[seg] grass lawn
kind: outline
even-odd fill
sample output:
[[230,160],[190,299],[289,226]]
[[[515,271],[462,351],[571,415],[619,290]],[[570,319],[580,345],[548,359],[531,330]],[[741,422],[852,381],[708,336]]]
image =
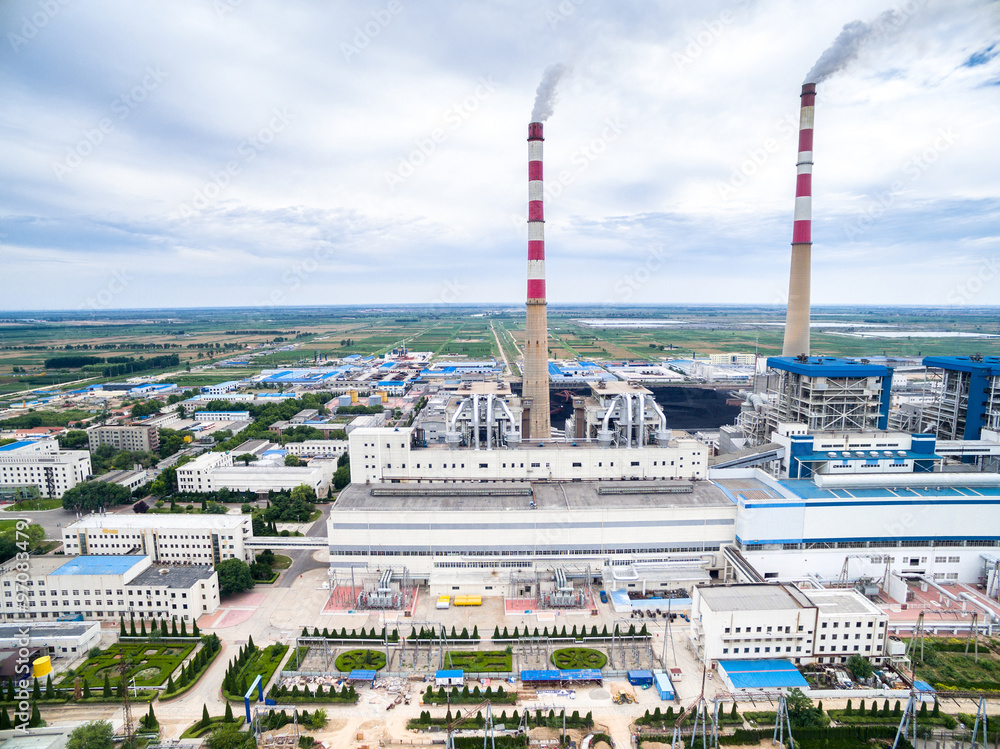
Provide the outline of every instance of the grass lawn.
[[[254,653],[240,670],[240,676],[245,678],[247,685],[251,684],[257,675],[261,676],[262,682],[266,684],[281,662],[285,654],[288,650],[288,646],[279,643],[275,643],[264,648],[256,648]],[[231,695],[225,692],[224,697],[237,701],[242,701],[243,695]]]
[[559,669],[601,669],[607,664],[607,657],[600,651],[589,648],[562,648],[554,651],[551,657],[552,663]]
[[[194,643],[165,644],[161,642],[147,643],[121,643],[111,646],[98,657],[90,658],[76,671],[76,675],[86,679],[92,690],[101,689],[106,673],[112,685],[116,685],[120,679],[118,668],[123,657],[131,664],[129,675],[130,679],[134,677],[137,686],[158,686],[166,682],[168,677],[194,648]],[[66,676],[59,686],[72,687],[75,676]]]
[[5,512],[27,512],[58,509],[62,507],[62,500],[53,498],[40,498],[36,499],[26,500],[16,503],[4,508]]
[[276,554],[271,569],[282,570],[289,568],[292,562],[291,558],[285,555]]
[[[936,686],[970,689],[981,688],[998,688],[985,686],[1000,684],[1000,657],[988,650],[984,644],[980,641],[978,663],[974,657],[972,646],[968,654],[964,654],[964,640],[959,653],[937,648],[934,643],[926,643],[924,664],[917,664],[917,678]],[[952,648],[957,645],[949,644]]]
[[341,654],[336,658],[335,665],[338,671],[347,672],[357,669],[366,670],[378,670],[385,667],[386,661],[384,653],[378,651],[364,649],[366,650],[355,650],[347,651]]
[[512,655],[504,651],[448,651],[445,660],[445,668],[461,669],[468,672],[510,672],[512,663]]
[[[221,725],[224,720],[224,716],[210,716],[210,723],[206,726],[202,726],[200,720],[188,727],[181,735],[181,739],[199,738],[211,730]],[[245,717],[241,715],[235,716],[236,710],[234,710],[234,724],[241,727],[245,721]]]

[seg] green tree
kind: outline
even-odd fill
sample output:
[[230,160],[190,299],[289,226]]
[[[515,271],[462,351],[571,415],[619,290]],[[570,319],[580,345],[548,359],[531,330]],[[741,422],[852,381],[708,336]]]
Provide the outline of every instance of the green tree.
[[253,733],[240,731],[239,727],[234,723],[223,723],[213,730],[205,741],[206,749],[256,749],[256,739]]
[[284,461],[284,465],[288,467],[297,467],[301,465],[301,462],[298,456],[290,453],[285,455]]
[[103,720],[86,723],[72,730],[67,738],[66,749],[113,749],[113,729],[111,723]]
[[254,581],[249,567],[242,559],[226,559],[215,566],[218,575],[220,590],[220,595],[233,595],[254,587]]
[[64,510],[87,512],[131,502],[131,494],[127,488],[113,483],[97,481],[87,481],[68,490],[63,494],[62,503]]
[[104,682],[102,691],[102,695],[104,698],[108,698],[112,697],[112,692],[109,675],[106,671],[104,677]]
[[232,709],[231,705],[227,700],[225,713],[223,721],[225,723],[234,723],[234,718]]
[[786,702],[790,721],[793,728],[815,727],[820,728],[825,727],[829,722],[828,715],[814,707],[812,700],[799,689],[793,687],[786,696]]
[[209,714],[207,709],[207,705],[203,704],[203,711],[201,719],[199,723],[200,727],[204,727],[209,726],[211,722]]

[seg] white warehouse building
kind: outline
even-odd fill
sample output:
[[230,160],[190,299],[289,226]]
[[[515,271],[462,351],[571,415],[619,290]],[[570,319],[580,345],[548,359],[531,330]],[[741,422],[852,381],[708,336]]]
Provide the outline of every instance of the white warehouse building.
[[155,563],[213,565],[230,558],[240,559],[249,563],[253,560],[253,553],[244,542],[253,537],[250,515],[219,515],[145,514],[119,513],[108,515],[92,514],[62,528],[63,547],[66,555],[123,555],[138,554],[149,555]]

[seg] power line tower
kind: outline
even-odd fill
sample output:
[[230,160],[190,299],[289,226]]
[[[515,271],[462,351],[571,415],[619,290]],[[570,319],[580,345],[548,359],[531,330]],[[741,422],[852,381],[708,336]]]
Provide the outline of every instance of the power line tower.
[[[979,703],[971,739],[970,749],[976,749],[980,747],[983,749],[988,749],[987,738],[987,726],[986,703],[985,698],[980,697]],[[979,740],[980,726],[982,731],[982,736],[981,743]]]
[[916,747],[917,710],[916,705],[915,692],[911,691],[908,701],[899,725],[891,749],[898,749],[901,738],[909,741],[912,746]]
[[787,729],[787,737],[788,749],[794,749],[795,746],[788,712],[786,699],[784,693],[780,697],[776,715],[776,719],[772,741],[772,745],[777,744],[784,746],[785,742],[785,732]]
[[120,681],[119,682],[123,697],[122,703],[123,707],[123,738],[122,749],[131,749],[134,745],[134,727],[128,685],[128,672],[131,665],[127,660],[123,658],[118,667]]
[[970,645],[974,645],[974,662],[978,662],[978,612],[974,610],[968,638],[965,647],[965,654],[969,654]]
[[924,610],[918,614],[918,619],[908,644],[906,654],[910,659],[915,673],[917,659],[915,657],[918,644],[919,646],[919,662],[923,664],[924,658],[924,639],[925,635],[924,622]]

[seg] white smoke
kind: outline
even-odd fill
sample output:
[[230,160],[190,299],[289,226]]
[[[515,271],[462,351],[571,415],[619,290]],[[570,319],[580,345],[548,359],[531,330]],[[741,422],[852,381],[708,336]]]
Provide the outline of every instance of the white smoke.
[[557,86],[561,78],[568,72],[568,68],[562,64],[553,64],[546,68],[536,92],[536,96],[531,117],[531,122],[544,122],[552,115],[557,96]]
[[860,51],[871,39],[874,33],[885,30],[895,14],[895,10],[887,10],[870,23],[857,20],[847,23],[829,48],[824,51],[805,78],[805,83],[819,83],[840,70],[857,57]]

